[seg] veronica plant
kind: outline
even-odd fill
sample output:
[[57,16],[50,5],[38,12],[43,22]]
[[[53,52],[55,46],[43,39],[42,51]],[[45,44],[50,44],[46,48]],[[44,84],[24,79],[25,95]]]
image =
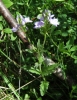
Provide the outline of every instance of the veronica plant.
[[[41,83],[40,88],[40,92],[42,96],[45,94],[48,88],[49,83],[50,82],[46,81],[45,76],[51,74],[53,71],[58,65],[56,64],[52,64],[52,62],[48,57],[44,57],[44,53],[45,49],[44,51],[45,47],[46,37],[50,35],[47,35],[52,33],[49,33],[49,30],[53,28],[52,26],[53,26],[57,27],[59,24],[59,22],[57,18],[55,18],[55,17],[52,13],[51,15],[51,11],[49,10],[45,10],[43,13],[38,15],[37,17],[38,21],[34,22],[34,29],[40,29],[40,33],[43,34],[44,38],[42,45],[39,38],[37,44],[37,47],[34,47],[33,53],[34,52],[36,51],[37,54],[36,55],[38,62],[35,62],[34,66],[31,67],[28,71],[32,73],[34,73],[40,75],[42,75],[40,76],[44,79],[43,80]],[[17,32],[20,27],[27,29],[26,24],[28,23],[32,23],[32,22],[29,17],[24,17],[21,15],[17,15],[17,18],[16,18],[18,25],[17,23],[17,27],[13,27],[12,30],[13,32]],[[43,89],[41,88],[44,87]]]
[[46,77],[44,77],[50,74],[52,74],[56,67],[57,69],[58,65],[57,63],[55,64],[49,57],[45,57],[44,55],[45,51],[45,45],[47,37],[46,39],[46,37],[50,35],[47,35],[52,33],[48,31],[54,27],[51,26],[53,26],[57,27],[59,24],[59,22],[57,18],[55,18],[53,14],[51,14],[50,10],[45,10],[43,13],[38,15],[37,18],[39,20],[34,23],[34,28],[36,29],[40,29],[40,33],[43,34],[44,38],[43,43],[41,43],[41,39],[38,39],[37,45],[36,49],[38,62],[35,63],[34,67],[32,67],[29,71],[36,74],[41,75],[41,76],[43,79],[43,81],[41,81],[40,86],[40,92],[41,96],[44,96],[47,91],[49,84],[49,83],[50,82],[46,81]]
[[[40,29],[40,33],[43,34],[44,38],[43,43],[40,42],[41,39],[38,39],[37,45],[36,49],[38,62],[36,62],[34,68],[33,68],[29,71],[40,75],[44,78],[44,76],[49,74],[53,72],[50,71],[54,70],[52,69],[56,67],[51,67],[52,63],[51,65],[51,61],[48,57],[44,57],[45,49],[45,47],[46,37],[50,35],[48,35],[49,33],[50,27],[52,30],[53,27],[51,26],[53,26],[57,27],[59,24],[59,22],[57,18],[55,18],[53,14],[51,14],[50,10],[45,10],[43,13],[38,15],[37,17],[38,21],[34,22],[34,29]],[[46,67],[49,66],[50,65],[50,67]]]

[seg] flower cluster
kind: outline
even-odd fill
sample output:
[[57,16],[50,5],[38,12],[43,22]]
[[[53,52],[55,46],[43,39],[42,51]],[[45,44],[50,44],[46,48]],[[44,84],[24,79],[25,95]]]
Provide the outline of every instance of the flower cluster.
[[16,18],[18,25],[17,26],[12,28],[13,33],[14,32],[18,32],[16,31],[20,28],[18,27],[25,25],[27,23],[31,23],[32,22],[29,17],[24,17],[21,15],[17,15],[17,18]]
[[[50,10],[45,10],[43,14],[39,14],[37,17],[37,19],[40,21],[36,21],[34,24],[34,28],[37,29],[43,27],[45,24],[45,20],[46,20],[52,25],[56,26],[56,28],[59,24],[58,19],[54,17],[53,13],[52,16]],[[31,18],[27,17],[23,17],[22,15],[17,15],[17,18],[16,18],[18,25],[17,26],[12,28],[13,33],[14,32],[18,32],[16,31],[20,28],[18,27],[25,25],[27,23],[31,23],[33,21],[29,19]]]
[[44,10],[46,11],[44,13],[39,15],[39,16],[36,18],[40,20],[34,23],[35,26],[33,27],[37,29],[38,28],[39,28],[43,27],[46,19],[47,20],[48,20],[50,24],[51,24],[57,27],[59,24],[58,19],[54,17],[55,16],[50,14],[52,13],[48,10]]

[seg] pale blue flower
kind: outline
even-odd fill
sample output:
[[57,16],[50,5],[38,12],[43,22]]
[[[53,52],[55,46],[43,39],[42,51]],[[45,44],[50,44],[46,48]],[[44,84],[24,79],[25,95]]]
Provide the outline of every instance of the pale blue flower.
[[12,30],[13,32],[17,32],[18,28],[17,27],[13,27]]
[[38,29],[36,28],[40,28],[44,26],[44,22],[42,21],[38,21],[33,24],[35,25],[34,28]]
[[50,23],[51,24],[57,27],[59,24],[58,19],[54,17],[55,18],[50,18],[48,19]]
[[[29,17],[24,17],[21,15],[17,15],[16,19],[18,24],[17,27],[13,27],[12,30],[13,32],[17,32],[20,26],[25,25],[27,23],[31,23],[32,22]],[[26,28],[27,28],[27,27],[26,26]]]
[[34,23],[34,26],[35,24],[34,28],[40,28],[44,26],[45,19],[46,20],[49,22],[51,22],[49,23],[55,26],[58,26],[59,24],[59,22],[57,18],[55,18],[53,14],[51,16],[51,11],[50,10],[46,10],[42,13],[44,14],[39,14],[37,17],[37,19],[41,20]]
[[16,19],[19,24],[25,25],[27,23],[31,23],[32,22],[29,17],[24,17],[21,15],[18,16],[18,14]]
[[21,25],[17,25],[17,26],[12,28],[13,33],[14,32],[17,32],[20,26]]
[[24,17],[26,18],[22,18],[22,25],[25,25],[27,23],[31,23],[32,22],[29,17]]
[[48,20],[50,23],[51,24],[55,26],[59,25],[58,19],[54,17],[53,13],[52,16],[49,12],[48,16]]

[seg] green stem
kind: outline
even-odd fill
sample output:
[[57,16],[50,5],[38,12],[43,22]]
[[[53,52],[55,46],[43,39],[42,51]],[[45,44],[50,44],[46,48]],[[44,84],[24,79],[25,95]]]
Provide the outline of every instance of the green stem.
[[47,31],[44,36],[43,47],[45,45],[46,39],[46,37]]
[[57,44],[54,42],[52,38],[51,39],[52,43],[58,48]]

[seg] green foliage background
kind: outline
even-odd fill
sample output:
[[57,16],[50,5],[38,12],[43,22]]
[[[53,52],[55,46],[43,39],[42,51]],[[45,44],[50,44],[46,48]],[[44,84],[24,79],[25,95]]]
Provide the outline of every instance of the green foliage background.
[[[41,34],[41,31],[33,28],[33,24],[29,24],[28,27],[27,35],[29,39],[30,42],[36,47],[36,51],[31,51],[28,49],[26,49],[24,45],[20,40],[11,30],[9,26],[5,21],[3,17],[0,14],[0,86],[3,87],[8,87],[6,88],[0,88],[0,99],[3,100],[15,100],[16,98],[19,100],[77,100],[77,84],[76,86],[77,80],[77,0],[6,0],[2,0],[13,16],[15,19],[17,15],[19,12],[22,16],[23,15],[29,16],[35,23],[37,15],[39,14],[46,9],[50,10],[52,14],[54,14],[56,18],[58,18],[60,25],[54,29],[54,27],[50,28],[48,32],[49,32],[48,36],[46,39],[45,44],[43,49],[42,45],[44,38],[44,34]],[[67,81],[59,79],[58,77],[53,74],[53,70],[58,66],[63,69],[63,74],[65,78],[65,80],[68,75],[75,81],[75,84],[69,85]],[[57,65],[51,66],[49,67],[44,64],[42,56],[41,56],[43,53],[57,63],[55,64]],[[38,55],[39,58],[35,58],[36,52],[40,55]],[[39,67],[39,66],[41,66],[41,71]],[[70,84],[72,83],[71,81]]]

